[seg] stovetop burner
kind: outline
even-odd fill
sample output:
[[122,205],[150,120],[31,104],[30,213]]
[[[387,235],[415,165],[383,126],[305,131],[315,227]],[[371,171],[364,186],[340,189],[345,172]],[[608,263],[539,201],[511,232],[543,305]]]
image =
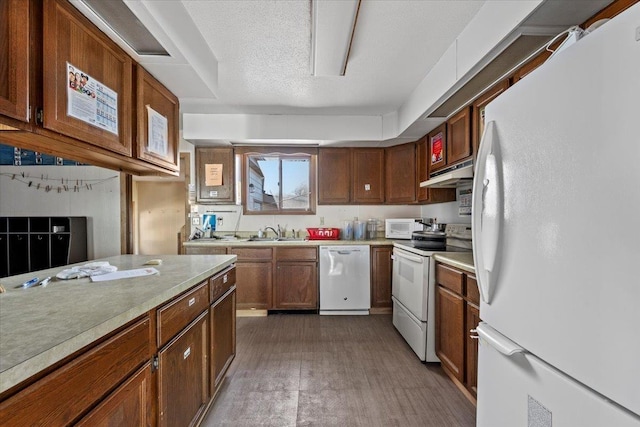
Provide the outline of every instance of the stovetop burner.
[[420,251],[429,252],[468,252],[472,250],[472,241],[471,226],[468,224],[447,224],[444,232],[418,231],[413,233],[410,241],[397,242],[397,244],[410,248],[414,248]]

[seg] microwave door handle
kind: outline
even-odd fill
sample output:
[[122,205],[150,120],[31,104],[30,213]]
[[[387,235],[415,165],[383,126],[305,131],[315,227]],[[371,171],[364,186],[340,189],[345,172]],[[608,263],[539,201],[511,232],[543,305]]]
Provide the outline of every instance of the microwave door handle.
[[423,262],[423,258],[419,256],[414,256],[410,255],[400,252],[396,252],[392,255],[411,261],[415,263],[421,263]]

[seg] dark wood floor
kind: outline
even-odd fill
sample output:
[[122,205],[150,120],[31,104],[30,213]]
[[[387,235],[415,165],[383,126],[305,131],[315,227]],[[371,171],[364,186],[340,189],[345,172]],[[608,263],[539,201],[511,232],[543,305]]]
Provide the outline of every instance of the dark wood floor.
[[298,314],[282,314],[259,318],[237,318],[237,356],[230,369],[217,399],[202,425],[207,427],[218,426],[430,426],[475,426],[475,408],[455,387],[442,371],[438,364],[422,364],[394,328],[389,315],[353,316],[326,316]]

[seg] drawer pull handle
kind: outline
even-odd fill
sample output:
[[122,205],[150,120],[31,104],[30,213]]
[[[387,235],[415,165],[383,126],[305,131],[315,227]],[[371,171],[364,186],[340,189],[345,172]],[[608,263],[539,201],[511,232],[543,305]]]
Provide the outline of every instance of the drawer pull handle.
[[191,348],[189,347],[184,351],[183,356],[183,360],[188,358],[191,352]]
[[196,300],[196,298],[194,297],[190,299],[189,298],[188,305],[190,307],[195,304]]
[[227,283],[228,279],[228,276],[225,274],[223,277],[223,283]]

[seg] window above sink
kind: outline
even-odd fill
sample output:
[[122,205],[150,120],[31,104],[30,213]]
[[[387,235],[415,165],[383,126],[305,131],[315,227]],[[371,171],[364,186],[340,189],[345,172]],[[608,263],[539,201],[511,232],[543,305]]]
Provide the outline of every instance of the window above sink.
[[244,214],[270,215],[281,214],[315,214],[316,204],[316,149],[291,148],[283,147],[274,148],[264,147],[247,147],[235,152],[241,157],[242,171],[241,179],[242,185],[242,202]]

